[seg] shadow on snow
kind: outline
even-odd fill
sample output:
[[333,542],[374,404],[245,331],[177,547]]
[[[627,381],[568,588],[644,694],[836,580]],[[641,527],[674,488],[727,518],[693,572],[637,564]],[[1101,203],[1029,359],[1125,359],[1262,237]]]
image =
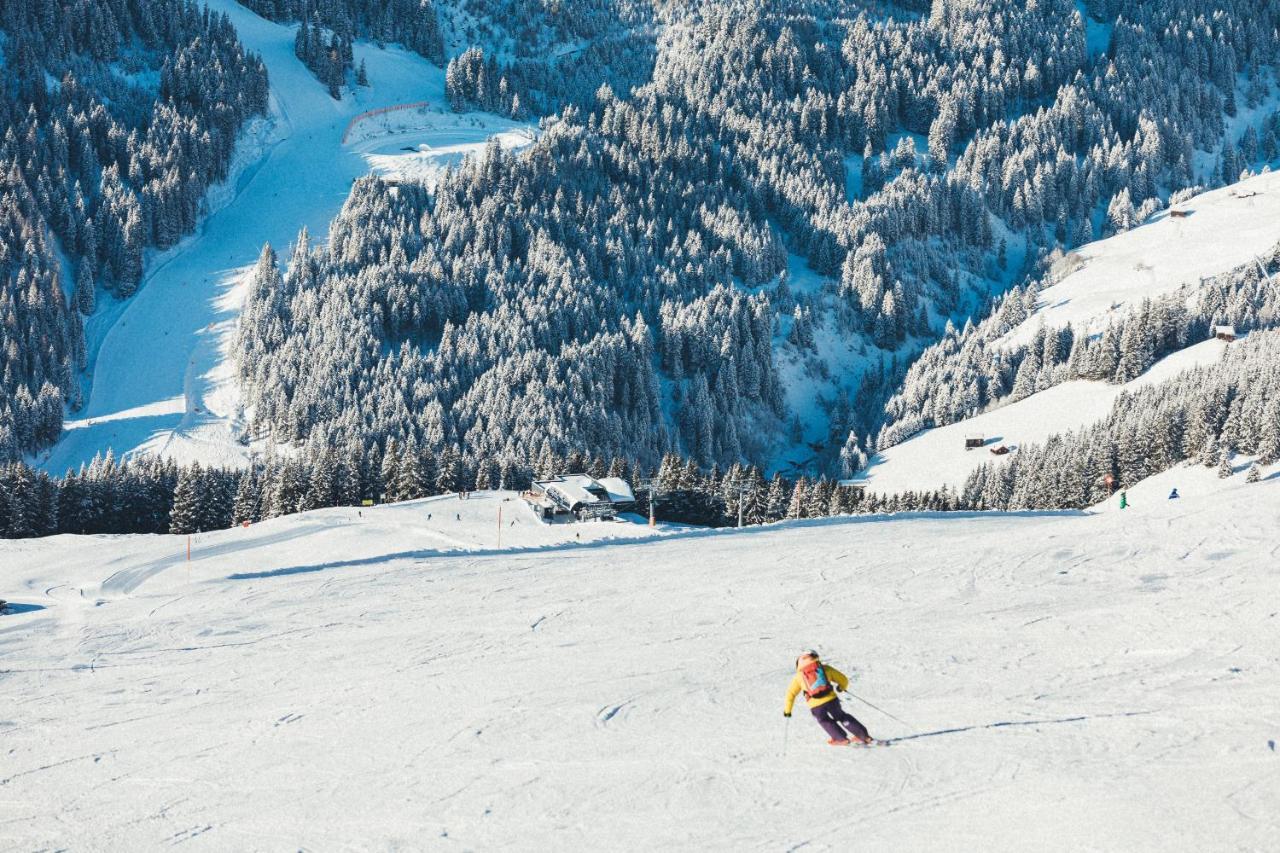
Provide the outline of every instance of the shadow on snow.
[[716,536],[750,536],[766,534],[784,529],[798,529],[926,519],[946,521],[989,518],[1059,518],[1064,516],[1088,514],[1080,510],[1028,510],[1019,512],[977,511],[953,512],[914,512],[785,521],[742,528],[693,528],[663,536],[607,539],[588,542],[568,542],[526,547],[457,549],[437,548],[402,551],[361,558],[303,565],[263,571],[234,573],[226,576],[226,580],[253,580],[302,574],[403,560],[420,560],[445,557],[515,556],[534,553],[563,552],[619,546],[653,545],[657,543]]

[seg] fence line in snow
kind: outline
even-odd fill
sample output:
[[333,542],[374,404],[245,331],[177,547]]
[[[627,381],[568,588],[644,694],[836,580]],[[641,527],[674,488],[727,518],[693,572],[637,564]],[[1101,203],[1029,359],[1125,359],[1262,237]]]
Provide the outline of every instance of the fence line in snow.
[[426,107],[430,105],[430,101],[421,101],[412,103],[388,106],[367,111],[359,114],[351,118],[344,131],[341,142],[343,145],[347,144],[352,132],[357,125],[365,120],[396,111],[415,109]]

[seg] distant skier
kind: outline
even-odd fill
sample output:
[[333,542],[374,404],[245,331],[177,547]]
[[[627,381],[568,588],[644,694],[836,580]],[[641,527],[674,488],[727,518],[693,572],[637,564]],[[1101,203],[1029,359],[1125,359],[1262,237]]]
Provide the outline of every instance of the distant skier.
[[1174,487],[1171,492],[1168,498],[1170,500],[1179,499],[1180,496],[1176,487]]
[[1119,507],[1122,511],[1128,507],[1127,492],[1122,491],[1120,495],[1120,500]]
[[848,678],[833,667],[822,663],[814,650],[808,650],[801,654],[796,663],[796,671],[788,688],[783,715],[789,719],[798,694],[803,693],[813,716],[829,736],[828,744],[835,746],[848,746],[851,739],[862,744],[869,744],[873,742],[864,725],[842,708],[837,693],[848,688]]

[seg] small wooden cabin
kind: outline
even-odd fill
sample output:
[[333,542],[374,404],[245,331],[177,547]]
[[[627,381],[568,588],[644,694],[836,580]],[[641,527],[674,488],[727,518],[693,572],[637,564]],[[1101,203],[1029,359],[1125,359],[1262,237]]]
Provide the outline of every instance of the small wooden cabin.
[[1191,215],[1192,211],[1187,209],[1177,209],[1175,208],[1170,210],[1170,218],[1187,218]]
[[1011,452],[1009,447],[1005,445],[1001,445],[997,447],[993,448],[990,451],[993,455],[1000,456],[1006,455]]
[[1237,334],[1234,326],[1228,325],[1215,326],[1214,333],[1214,337],[1219,340],[1226,342],[1234,342],[1237,338]]
[[976,434],[970,434],[965,437],[965,449],[968,450],[980,448],[985,445],[985,436]]

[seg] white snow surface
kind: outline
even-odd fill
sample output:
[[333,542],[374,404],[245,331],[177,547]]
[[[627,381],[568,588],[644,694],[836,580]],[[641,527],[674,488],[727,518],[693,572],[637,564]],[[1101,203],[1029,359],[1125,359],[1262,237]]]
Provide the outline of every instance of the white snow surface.
[[[445,112],[443,71],[412,52],[357,43],[355,63],[366,62],[370,85],[335,101],[293,54],[295,28],[266,21],[232,0],[208,0],[207,6],[230,16],[245,47],[263,56],[272,86],[269,119],[253,123],[240,138],[229,181],[211,189],[207,201],[210,211],[197,232],[166,253],[148,255],[146,278],[136,294],[125,302],[102,297],[99,312],[85,322],[91,384],[84,409],[71,416],[61,441],[35,462],[58,475],[112,449],[118,457],[147,452],[187,462],[235,466],[246,465],[251,449],[240,443],[244,414],[229,355],[246,277],[266,241],[284,256],[303,226],[322,241],[356,178],[371,172],[432,183],[443,168],[480,149],[495,134],[507,148],[527,143],[533,133],[526,126],[485,114],[458,116]],[[424,101],[440,107],[420,114],[409,127],[400,119],[368,122],[349,146],[341,145],[343,131],[351,117],[372,109]]]
[[[1051,436],[1091,426],[1106,417],[1120,394],[1168,380],[1185,371],[1220,360],[1227,343],[1208,339],[1165,357],[1140,376],[1123,385],[1081,380],[1066,382],[959,422],[920,432],[906,441],[875,454],[861,476],[872,491],[886,494],[937,489],[945,484],[953,490],[960,488],[970,473],[983,463],[998,460],[989,451],[1004,444],[1014,452],[1028,444],[1042,444]],[[966,450],[965,439],[970,436],[982,436],[987,444],[981,449]]]
[[1154,298],[1245,264],[1274,247],[1280,237],[1280,173],[1263,173],[1235,184],[1198,195],[1174,208],[1190,211],[1188,218],[1171,218],[1167,209],[1136,229],[1080,247],[1071,254],[1084,262],[1082,267],[1041,292],[1038,309],[1030,321],[1021,324],[1002,340],[1009,345],[1030,342],[1040,321],[1052,329],[1072,324],[1077,330],[1099,333],[1109,319],[1120,319],[1145,298]]
[[[317,849],[1150,850],[1271,849],[1280,827],[1280,621],[1275,602],[1280,484],[1233,478],[1212,494],[1138,501],[1126,512],[926,515],[800,522],[739,531],[658,530],[667,538],[626,544],[597,537],[649,532],[639,524],[537,525],[516,500],[502,503],[518,521],[501,551],[492,546],[499,494],[374,508],[325,510],[197,537],[189,564],[181,536],[102,536],[0,542],[5,596],[19,605],[1,619],[0,848],[256,850]],[[846,698],[847,707],[892,746],[868,750],[830,748],[802,705],[788,724],[779,713],[796,651],[812,646],[853,678],[853,691],[904,722]]]

